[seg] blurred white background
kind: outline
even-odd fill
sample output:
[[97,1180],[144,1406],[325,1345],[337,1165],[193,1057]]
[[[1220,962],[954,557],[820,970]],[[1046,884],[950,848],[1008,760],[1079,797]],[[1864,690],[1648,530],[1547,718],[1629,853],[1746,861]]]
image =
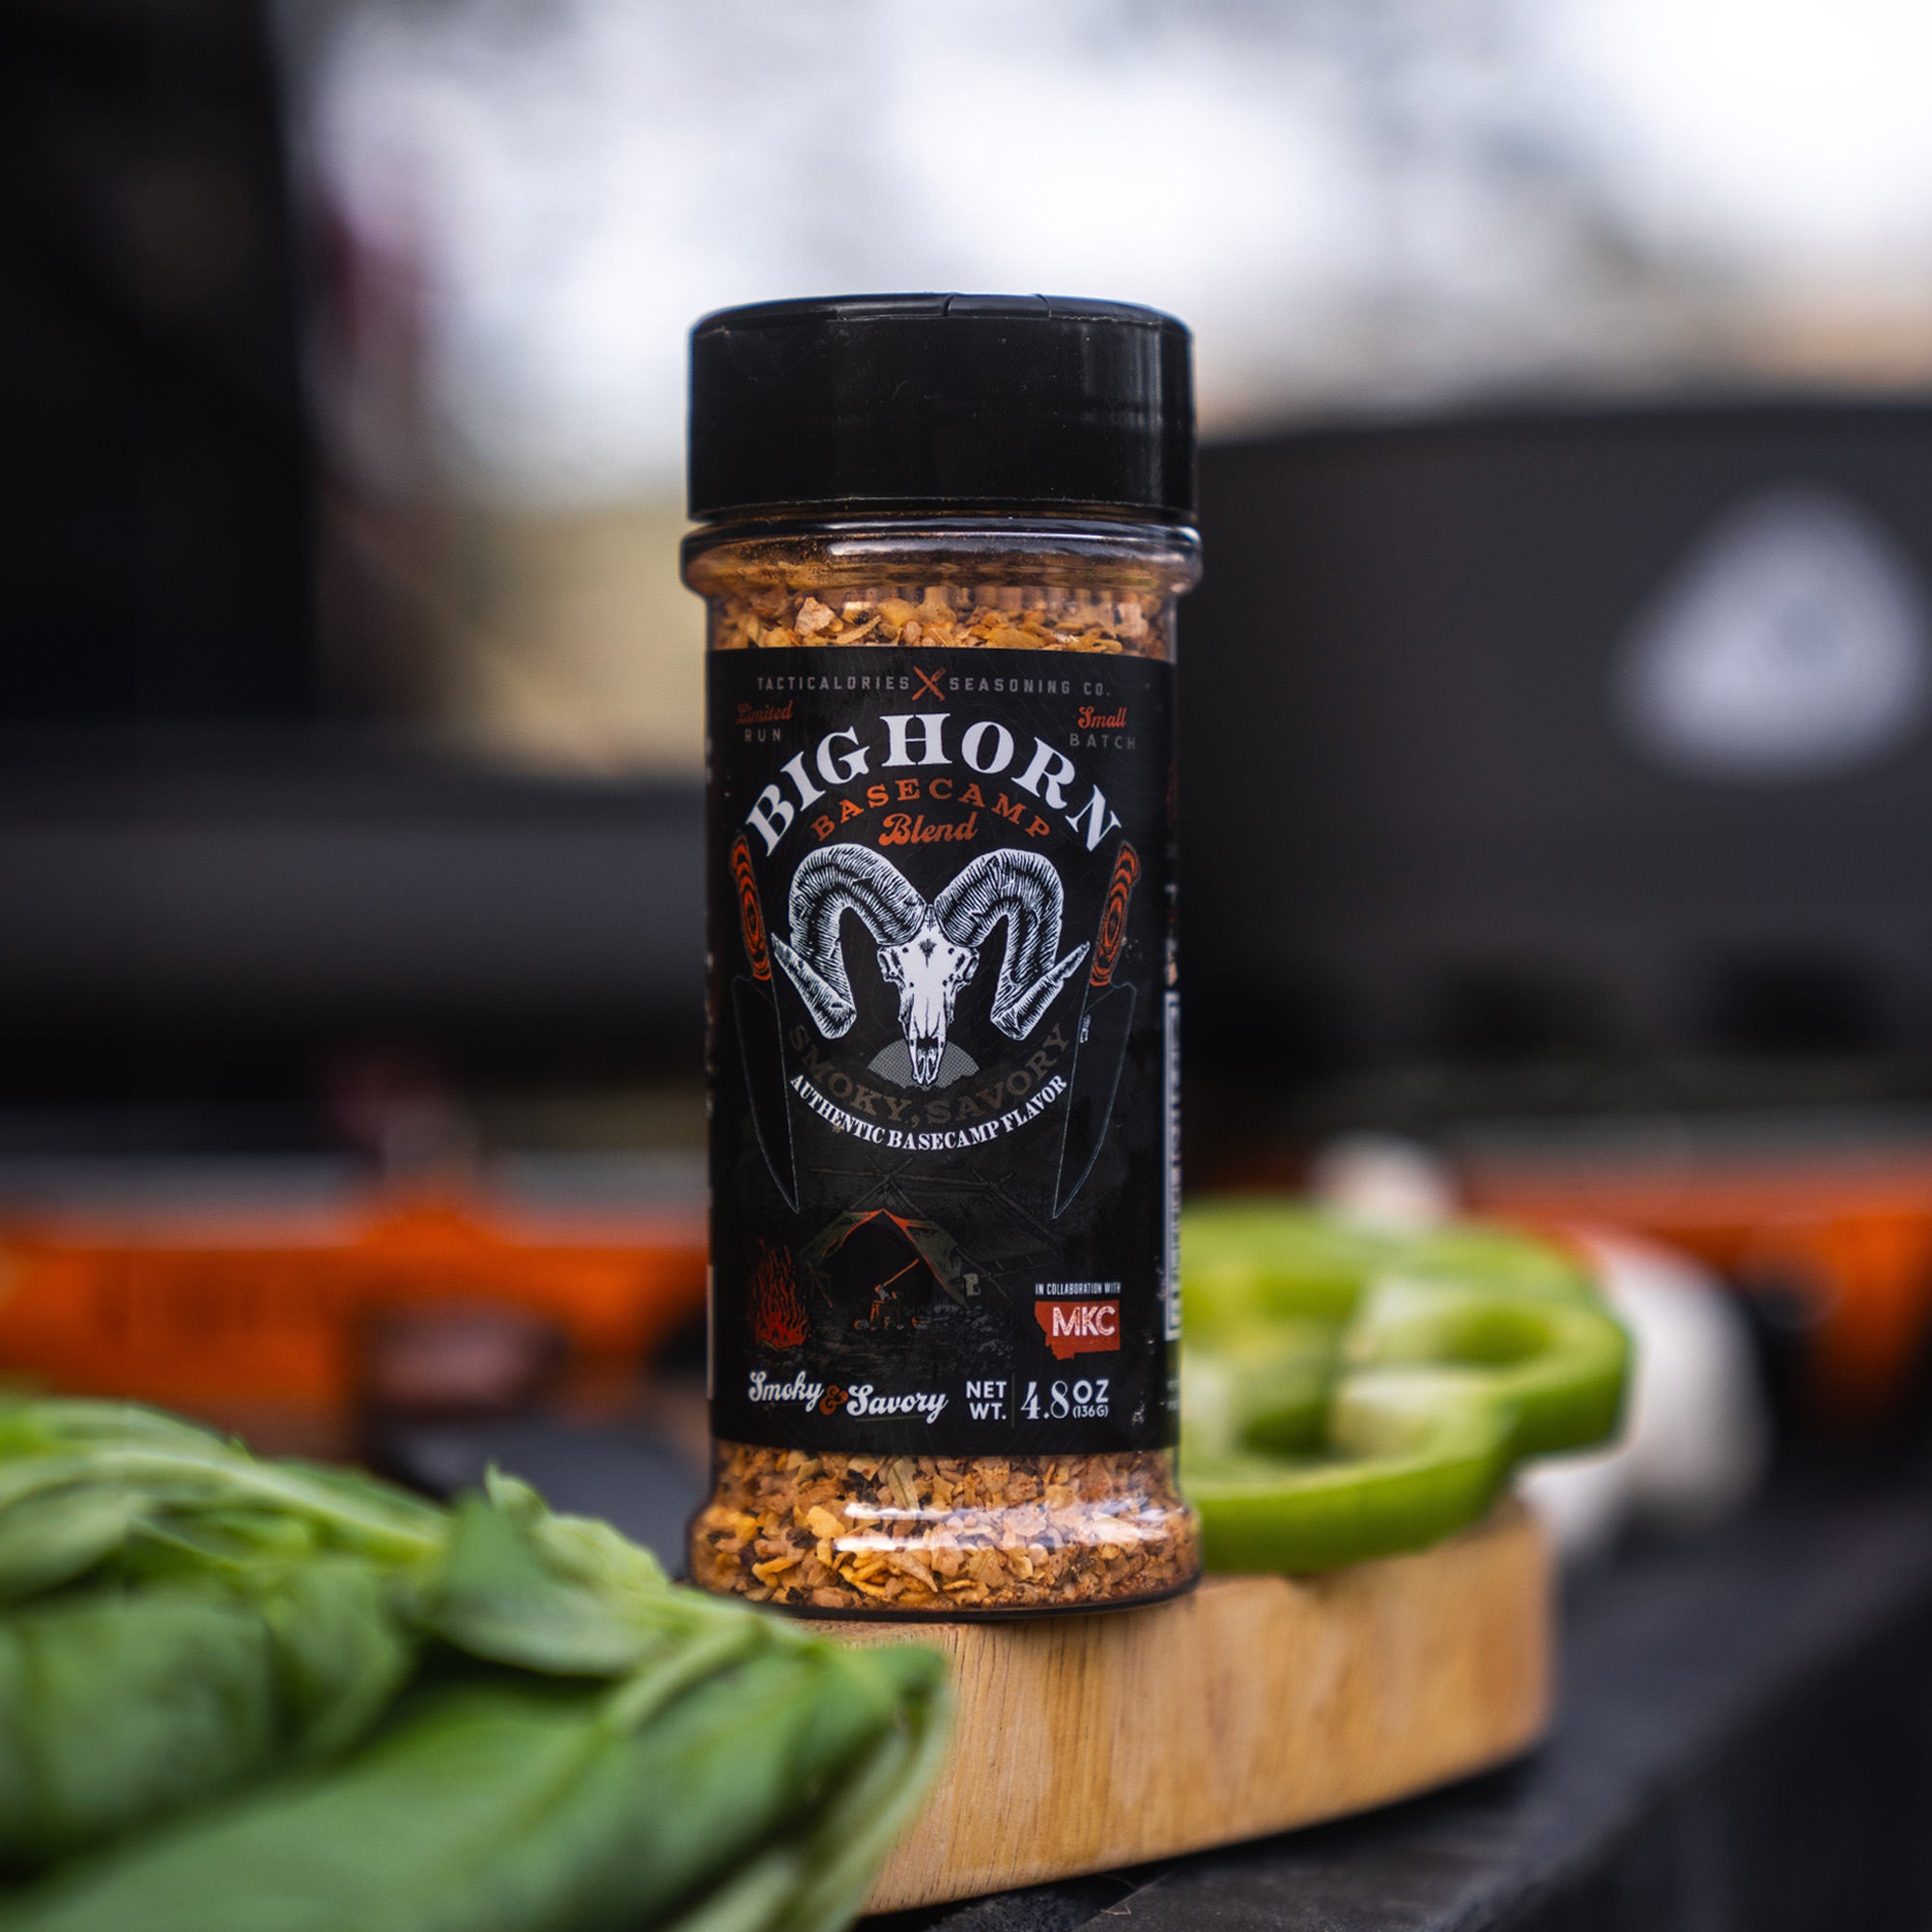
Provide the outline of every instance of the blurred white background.
[[406,582],[428,631],[461,639],[415,697],[455,731],[513,756],[599,767],[688,766],[696,755],[696,615],[674,582],[687,328],[710,307],[781,296],[882,289],[1048,290],[1152,301],[1196,329],[1204,430],[1210,435],[1454,402],[1921,385],[1932,369],[1932,9],[1919,0],[299,0],[285,15],[304,188],[331,270],[313,360],[346,490],[339,532],[350,577]]

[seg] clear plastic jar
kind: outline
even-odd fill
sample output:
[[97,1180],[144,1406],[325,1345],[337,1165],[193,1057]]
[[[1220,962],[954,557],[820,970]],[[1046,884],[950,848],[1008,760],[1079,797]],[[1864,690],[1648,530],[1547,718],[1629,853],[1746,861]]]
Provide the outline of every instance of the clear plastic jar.
[[818,503],[701,527],[686,544],[685,577],[709,607],[714,1491],[691,1529],[691,1576],[701,1586],[820,1615],[978,1616],[1111,1607],[1174,1595],[1199,1577],[1197,1527],[1175,1484],[1179,971],[1174,940],[1171,696],[1177,599],[1199,576],[1198,539],[1180,519],[1058,511],[830,515]]

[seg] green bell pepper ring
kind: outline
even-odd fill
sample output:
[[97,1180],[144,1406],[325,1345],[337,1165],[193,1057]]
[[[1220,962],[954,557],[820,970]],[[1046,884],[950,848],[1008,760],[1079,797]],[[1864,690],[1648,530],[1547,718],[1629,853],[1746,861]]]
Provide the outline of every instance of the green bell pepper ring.
[[1318,1452],[1325,1441],[1337,1376],[1341,1370],[1342,1328],[1335,1324],[1294,1323],[1228,1332],[1213,1349],[1188,1346],[1181,1366],[1181,1406],[1186,1435],[1196,1455],[1237,1453],[1292,1456]]
[[1466,1221],[1407,1236],[1359,1228],[1302,1205],[1233,1198],[1189,1207],[1183,1221],[1183,1267],[1190,1336],[1213,1342],[1225,1330],[1285,1320],[1349,1321],[1370,1283],[1396,1274],[1544,1298],[1595,1301],[1595,1286],[1578,1260],[1545,1241],[1497,1225]]
[[1326,1453],[1295,1458],[1197,1450],[1183,1436],[1183,1486],[1201,1520],[1205,1564],[1211,1571],[1306,1573],[1418,1548],[1451,1535],[1486,1513],[1509,1475],[1507,1418],[1451,1370],[1391,1368],[1351,1372],[1339,1380],[1330,1408]]
[[1230,1200],[1190,1207],[1182,1219],[1183,1277],[1189,1333],[1210,1341],[1226,1330],[1289,1320],[1342,1323],[1350,1317],[1366,1282],[1401,1262],[1401,1246],[1388,1237],[1355,1228],[1312,1209],[1280,1203]]
[[1407,1241],[1361,1235],[1300,1209],[1221,1208],[1186,1227],[1190,1318],[1197,1308],[1194,1259],[1205,1260],[1206,1346],[1190,1343],[1184,1373],[1182,1482],[1202,1520],[1205,1561],[1211,1570],[1312,1571],[1426,1547],[1476,1520],[1494,1501],[1519,1459],[1588,1447],[1614,1433],[1621,1412],[1629,1342],[1568,1255],[1505,1230],[1466,1225]]
[[1372,1289],[1362,1315],[1350,1328],[1345,1348],[1351,1362],[1378,1366],[1406,1363],[1452,1364],[1469,1374],[1489,1399],[1510,1417],[1512,1460],[1585,1449],[1615,1434],[1620,1418],[1631,1345],[1623,1328],[1602,1306],[1580,1301],[1543,1301],[1474,1287],[1436,1285],[1398,1277]]

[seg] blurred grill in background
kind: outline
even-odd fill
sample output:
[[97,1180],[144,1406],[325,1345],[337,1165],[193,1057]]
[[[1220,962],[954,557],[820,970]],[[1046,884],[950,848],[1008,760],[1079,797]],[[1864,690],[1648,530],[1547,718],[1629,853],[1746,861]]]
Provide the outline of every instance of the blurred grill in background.
[[[1276,1050],[1282,1062],[1609,1063],[1666,1098],[1669,1060],[1920,1057],[1932,1043],[1932,923],[1920,855],[1932,837],[1932,409],[1780,404],[1433,422],[1398,430],[1304,436],[1221,447],[1204,462],[1204,522],[1215,534],[1217,569],[1191,616],[1185,786],[1197,835],[1190,852],[1197,1047],[1225,1059]],[[1254,611],[1285,612],[1264,632]]]

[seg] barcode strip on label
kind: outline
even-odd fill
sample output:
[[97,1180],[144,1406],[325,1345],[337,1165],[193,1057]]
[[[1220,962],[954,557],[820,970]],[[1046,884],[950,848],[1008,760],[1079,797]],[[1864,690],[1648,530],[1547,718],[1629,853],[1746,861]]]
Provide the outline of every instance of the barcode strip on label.
[[1164,1026],[1165,1100],[1163,1149],[1167,1194],[1164,1221],[1164,1272],[1162,1286],[1166,1341],[1179,1342],[1181,1332],[1181,1293],[1179,1240],[1180,1177],[1179,1121],[1180,1095],[1179,1064],[1179,992],[1171,990],[1165,994]]

